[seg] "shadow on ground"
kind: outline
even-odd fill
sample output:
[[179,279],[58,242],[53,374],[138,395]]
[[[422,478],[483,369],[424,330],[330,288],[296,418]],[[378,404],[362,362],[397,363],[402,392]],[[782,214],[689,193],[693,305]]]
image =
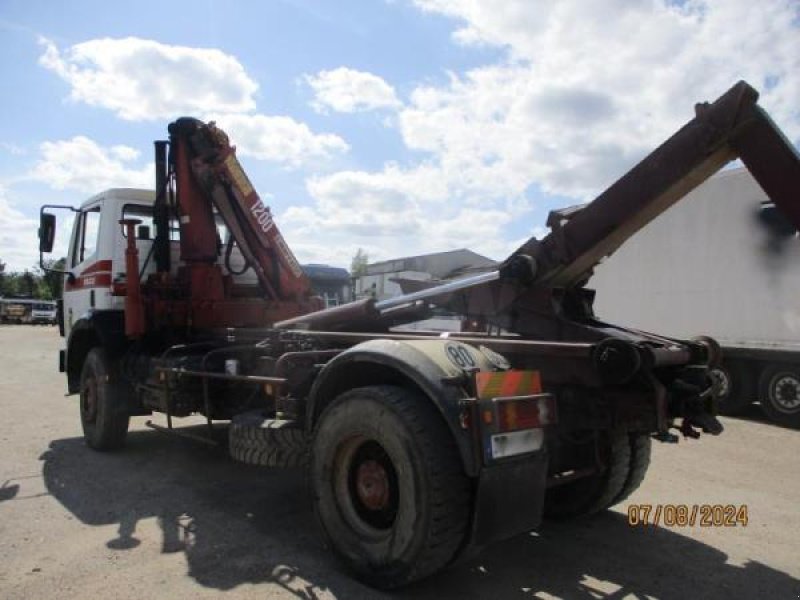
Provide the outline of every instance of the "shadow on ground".
[[797,430],[797,428],[775,422],[765,413],[760,404],[754,403],[746,407],[740,414],[727,416],[726,418],[764,424],[783,429],[792,430]]
[[[335,597],[340,598],[385,597],[349,579],[323,546],[314,521],[302,472],[267,470],[236,464],[218,451],[151,432],[132,432],[125,451],[106,455],[89,450],[80,438],[55,440],[42,457],[45,483],[49,492],[85,525],[116,525],[116,535],[106,543],[114,551],[137,552],[137,523],[142,519],[157,518],[162,532],[162,553],[185,552],[190,577],[203,586],[224,591],[245,583],[279,585],[301,598]],[[632,597],[679,598],[689,597],[718,598],[756,597],[795,598],[800,592],[800,581],[757,562],[732,566],[723,552],[670,530],[630,528],[622,514],[608,513],[587,521],[545,525],[539,535],[524,535],[485,550],[479,557],[391,595],[396,598],[500,598],[529,597],[542,592],[564,598]]]
[[0,502],[13,499],[17,495],[19,491],[19,484],[13,484],[9,485],[10,481],[5,481],[0,488]]

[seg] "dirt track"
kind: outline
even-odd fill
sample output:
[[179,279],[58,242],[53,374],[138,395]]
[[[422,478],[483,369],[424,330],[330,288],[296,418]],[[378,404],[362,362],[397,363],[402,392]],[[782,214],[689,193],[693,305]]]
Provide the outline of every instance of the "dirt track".
[[[91,452],[82,441],[75,398],[64,398],[65,381],[57,371],[57,351],[61,342],[54,328],[0,327],[0,404],[5,412],[0,429],[0,598],[78,597],[83,598],[199,597],[272,598],[362,598],[385,597],[348,578],[320,542],[310,509],[302,473],[263,470],[238,465],[212,449],[145,429],[143,417],[135,420],[126,450],[111,455]],[[760,420],[756,406],[747,420],[724,419],[727,430],[720,438],[655,447],[654,463],[642,489],[618,510],[587,521],[545,525],[538,535],[525,535],[492,547],[473,560],[390,596],[396,598],[660,598],[799,598],[800,586],[800,432],[775,427]],[[629,503],[748,504],[748,527],[714,528],[629,527],[624,511]]]

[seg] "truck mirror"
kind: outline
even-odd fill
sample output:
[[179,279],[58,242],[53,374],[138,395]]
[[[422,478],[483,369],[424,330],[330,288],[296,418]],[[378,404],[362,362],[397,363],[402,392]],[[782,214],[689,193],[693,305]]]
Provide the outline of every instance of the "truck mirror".
[[56,218],[54,214],[41,212],[40,217],[40,226],[38,231],[39,241],[39,248],[40,252],[47,253],[51,252],[53,247],[56,229]]

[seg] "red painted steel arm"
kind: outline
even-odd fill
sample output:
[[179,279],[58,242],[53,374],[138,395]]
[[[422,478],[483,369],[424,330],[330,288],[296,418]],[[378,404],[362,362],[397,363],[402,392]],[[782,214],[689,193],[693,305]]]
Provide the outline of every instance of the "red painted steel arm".
[[553,231],[542,240],[530,239],[505,262],[505,273],[527,271],[526,263],[535,265],[536,273],[529,273],[529,279],[539,285],[566,288],[581,285],[591,274],[593,268],[634,234],[733,159],[740,158],[778,208],[800,229],[800,155],[758,104],[758,92],[741,80],[712,104],[698,104],[693,119],[590,203],[577,210],[561,211],[563,217],[549,220]]
[[[173,150],[184,149],[185,157],[179,153],[175,163],[178,182],[187,177],[186,169],[190,167],[192,181],[185,189],[198,189],[192,195],[204,194],[204,199],[194,205],[215,206],[246,260],[253,269],[265,294],[273,300],[300,300],[312,296],[311,285],[275,223],[268,207],[263,204],[240,164],[226,134],[212,123],[207,124],[195,119],[183,118],[171,124],[169,128]],[[217,240],[215,229],[211,240]],[[210,243],[206,234],[206,244]]]

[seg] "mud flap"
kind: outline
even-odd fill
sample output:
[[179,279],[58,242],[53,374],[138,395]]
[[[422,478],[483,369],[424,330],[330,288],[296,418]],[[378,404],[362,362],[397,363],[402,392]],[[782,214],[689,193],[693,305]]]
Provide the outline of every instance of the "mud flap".
[[470,545],[477,548],[535,529],[541,523],[546,485],[548,463],[546,450],[542,450],[532,455],[485,467],[480,472],[477,490]]

